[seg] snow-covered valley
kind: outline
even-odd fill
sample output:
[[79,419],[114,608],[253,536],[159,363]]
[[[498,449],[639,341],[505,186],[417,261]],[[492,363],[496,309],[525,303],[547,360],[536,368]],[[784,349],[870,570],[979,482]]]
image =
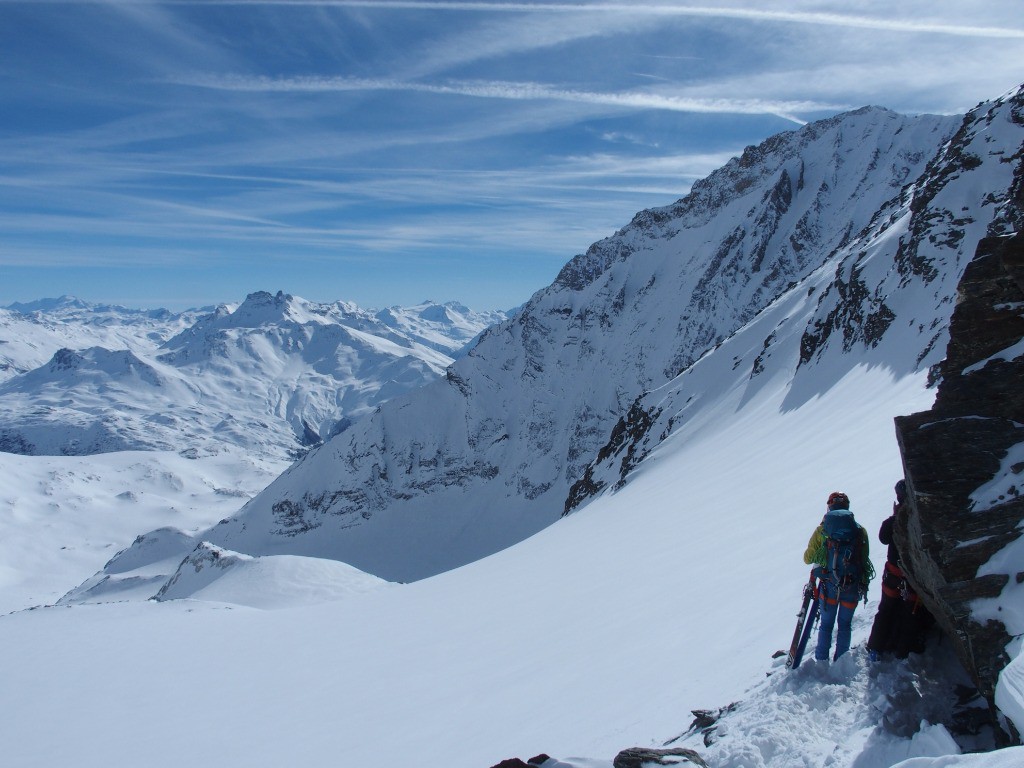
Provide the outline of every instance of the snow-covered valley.
[[[227,751],[238,765],[273,765],[294,760],[313,765],[371,765],[386,745],[392,764],[488,766],[512,754],[609,757],[622,747],[669,739],[689,725],[691,709],[722,706],[742,698],[750,683],[774,666],[770,655],[786,642],[806,571],[799,557],[822,503],[822,489],[846,488],[866,525],[879,520],[889,506],[888,491],[900,470],[889,417],[929,404],[920,377],[895,384],[886,372],[864,370],[811,407],[788,415],[779,412],[781,387],[748,408],[743,421],[667,452],[633,483],[503,553],[424,581],[310,607],[269,612],[205,601],[108,603],[22,612],[3,618],[6,644],[25,653],[7,655],[5,676],[19,699],[5,702],[4,742],[22,754],[38,749],[48,763],[108,764],[114,754],[145,755],[149,765],[176,765],[197,752]],[[823,418],[852,439],[822,445],[814,437]],[[725,461],[731,467],[728,479],[713,470]],[[54,723],[61,723],[59,738],[46,735]],[[746,575],[724,561],[743,561]],[[864,394],[860,410],[848,402]],[[80,694],[95,702],[83,709]],[[748,531],[738,543],[736,527]],[[82,693],[61,697],[64,688]]]
[[0,455],[0,549],[0,614],[55,602],[73,587],[101,568],[115,553],[129,545],[140,532],[169,525],[187,531],[200,531],[233,512],[289,466],[287,461],[251,455],[240,449],[226,449],[214,456],[191,459],[168,451],[137,451],[113,452],[81,457]]
[[[416,389],[407,375],[369,377],[409,384],[404,394],[366,402],[362,417],[287,469],[287,450],[257,450],[249,423],[222,440],[204,426],[185,431],[184,451],[115,451],[92,456],[0,455],[0,743],[12,766],[124,764],[177,767],[199,759],[230,766],[493,766],[505,758],[552,755],[543,768],[606,768],[624,747],[690,747],[716,768],[1004,768],[1024,763],[1024,747],[959,757],[996,745],[989,725],[975,734],[953,726],[965,677],[947,643],[933,637],[927,653],[870,665],[863,646],[878,599],[878,584],[856,612],[853,650],[834,664],[808,664],[789,672],[775,654],[788,644],[807,571],[801,557],[827,496],[842,489],[870,535],[876,572],[886,553],[874,533],[891,511],[893,484],[903,473],[893,417],[927,410],[935,400],[929,369],[943,357],[959,278],[983,236],[1013,233],[1023,219],[1024,94],[1016,91],[964,118],[905,118],[873,107],[796,130],[749,149],[674,206],[638,214],[633,223],[567,264],[553,286],[489,331],[459,359],[396,321],[384,343],[365,328],[344,329],[383,355],[385,342],[405,350],[433,381]],[[278,390],[304,389],[282,375],[281,349],[312,347],[326,312],[283,296],[257,295],[303,329],[302,345],[275,325],[270,346],[222,343],[245,335],[245,312],[228,308],[156,334],[160,349],[132,353],[157,375],[161,390],[214,389],[211,349],[231,363],[219,382],[267,378]],[[92,419],[107,402],[113,368],[81,354],[75,370],[103,373],[62,379],[58,395],[31,377],[58,358],[10,378],[0,396],[9,414],[27,412],[32,397],[68,398]],[[1016,662],[1001,689],[1007,717],[1024,711]],[[219,408],[267,411],[265,393],[216,399]],[[271,410],[291,441],[298,425],[289,415],[317,410],[308,400],[302,408]],[[722,710],[715,724],[691,728],[695,710]],[[1020,643],[1019,606],[1008,606],[1009,628]],[[309,361],[338,360],[342,344]],[[157,402],[135,403],[141,420]],[[301,416],[322,437],[324,422]]]
[[[913,741],[871,724],[868,716],[882,691],[868,688],[862,647],[820,681],[810,666],[789,682],[772,654],[787,643],[806,570],[799,556],[820,512],[824,493],[838,486],[849,493],[861,522],[873,529],[889,511],[891,482],[900,472],[890,416],[926,407],[932,398],[920,376],[896,380],[884,369],[859,367],[804,409],[783,411],[784,382],[762,391],[729,427],[670,443],[632,483],[508,550],[451,572],[411,584],[347,595],[316,604],[268,611],[248,607],[266,591],[266,583],[254,582],[248,598],[105,603],[22,611],[2,618],[5,645],[3,742],[21,765],[111,765],[129,755],[152,766],[175,766],[206,753],[229,765],[434,765],[486,768],[509,756],[546,753],[580,766],[610,766],[611,756],[628,745],[660,746],[688,729],[694,709],[713,709],[740,701],[711,750],[692,744],[719,766],[857,765],[868,768],[892,765],[895,757],[948,753],[951,742],[938,725]],[[875,602],[858,611],[855,644],[863,641]],[[733,391],[722,412],[738,407],[743,392]],[[846,439],[822,440],[822,424]],[[308,601],[302,586],[293,586],[295,604]]]

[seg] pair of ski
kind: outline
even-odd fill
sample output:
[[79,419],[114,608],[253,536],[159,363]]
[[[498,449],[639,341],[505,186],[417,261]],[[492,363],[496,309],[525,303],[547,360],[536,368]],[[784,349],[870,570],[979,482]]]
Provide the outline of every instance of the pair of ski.
[[812,630],[818,617],[819,607],[819,602],[817,598],[816,577],[813,570],[809,580],[804,586],[802,603],[800,611],[797,615],[797,622],[787,659],[786,668],[795,669],[800,665]]

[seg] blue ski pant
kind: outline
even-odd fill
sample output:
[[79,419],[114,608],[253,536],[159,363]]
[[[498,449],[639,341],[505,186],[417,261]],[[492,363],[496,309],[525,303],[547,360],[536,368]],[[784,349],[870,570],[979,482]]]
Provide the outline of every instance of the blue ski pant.
[[839,590],[836,585],[826,581],[819,584],[819,628],[817,645],[815,651],[815,658],[820,661],[828,659],[832,640],[833,630],[838,621],[835,653],[833,659],[837,659],[849,650],[851,642],[852,621],[859,596],[857,589]]

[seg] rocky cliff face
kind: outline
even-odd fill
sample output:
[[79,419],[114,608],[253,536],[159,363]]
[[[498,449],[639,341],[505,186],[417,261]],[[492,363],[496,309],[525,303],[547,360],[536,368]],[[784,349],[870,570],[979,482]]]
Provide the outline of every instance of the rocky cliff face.
[[957,653],[983,694],[992,702],[1000,673],[1008,662],[1008,646],[1024,629],[1018,625],[1011,602],[1020,597],[1014,588],[1024,582],[1024,560],[1006,556],[1021,535],[1024,519],[1024,255],[1024,234],[984,239],[962,279],[952,320],[947,356],[939,367],[941,379],[935,404],[931,411],[898,418],[896,424],[910,495],[910,517],[895,535],[914,586],[956,647]]
[[680,426],[699,417],[715,389],[724,388],[730,377],[747,379],[743,386],[754,391],[760,381],[784,371],[791,379],[785,408],[797,407],[838,381],[843,372],[858,364],[883,366],[899,377],[927,368],[939,359],[945,346],[958,281],[981,239],[1021,229],[1021,191],[1024,174],[1024,95],[1019,91],[969,112],[951,139],[928,161],[926,171],[880,208],[869,224],[825,256],[819,268],[792,286],[743,329],[747,335],[758,334],[755,351],[746,340],[715,351],[732,357],[733,374],[726,367],[712,383],[706,374],[688,370],[669,385],[646,394],[624,411],[606,443],[567,494],[564,513],[569,513],[598,493],[621,487],[640,463]]

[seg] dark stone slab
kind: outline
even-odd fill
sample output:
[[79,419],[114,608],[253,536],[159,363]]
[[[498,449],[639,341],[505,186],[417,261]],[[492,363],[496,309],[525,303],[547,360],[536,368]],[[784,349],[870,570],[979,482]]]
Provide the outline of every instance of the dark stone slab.
[[702,768],[707,768],[707,764],[695,751],[684,748],[666,749],[653,749],[636,747],[624,750],[617,755],[613,761],[613,768],[650,768],[651,766],[666,765],[698,766]]
[[1005,648],[1011,639],[1004,625],[995,620],[982,625],[971,616],[971,601],[998,596],[1015,573],[978,575],[978,569],[1021,534],[1020,524],[1024,519],[1024,473],[1020,484],[988,508],[978,508],[970,496],[999,473],[1009,449],[1024,441],[1024,358],[1001,354],[1024,339],[1024,235],[983,239],[958,288],[958,301],[951,320],[947,357],[939,366],[940,384],[932,410],[895,419],[909,493],[907,515],[897,518],[894,535],[912,584],[951,642],[979,690],[992,704],[998,675],[1008,661]]

